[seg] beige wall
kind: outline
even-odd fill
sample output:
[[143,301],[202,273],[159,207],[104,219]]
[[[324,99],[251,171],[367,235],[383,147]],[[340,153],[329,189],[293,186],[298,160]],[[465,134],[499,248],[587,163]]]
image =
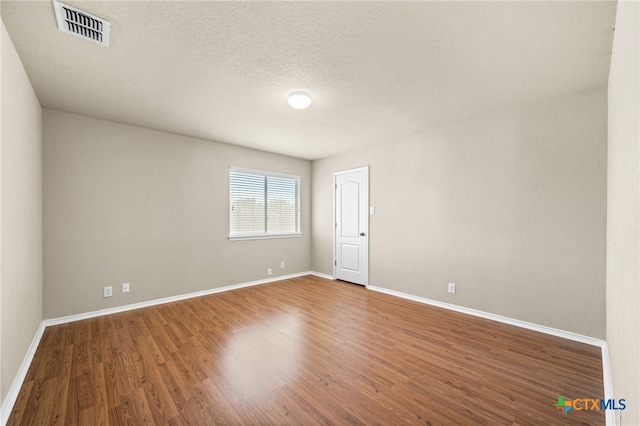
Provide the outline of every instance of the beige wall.
[[628,408],[622,412],[622,425],[640,425],[640,179],[640,127],[639,40],[640,3],[621,0],[618,5],[609,82],[609,115],[607,257],[607,285],[606,289],[607,305],[607,339],[611,363],[614,397],[626,399]]
[[[273,268],[273,277],[310,270],[310,162],[248,149],[114,123],[47,109],[43,111],[44,243],[44,318],[53,318],[267,278],[267,268]],[[228,242],[228,173],[231,166],[301,175],[301,238],[242,241]],[[102,286],[113,286],[114,294],[112,298],[102,298]],[[123,294],[120,285],[125,282],[131,283],[131,292]],[[284,271],[278,266],[283,259],[286,265]]]
[[0,397],[4,400],[42,318],[42,200],[41,153],[42,122],[40,105],[3,23],[1,47],[2,68],[1,161],[1,278],[0,291],[1,297],[1,350]]
[[[370,164],[370,204],[376,207],[375,215],[370,217],[370,285],[377,286],[599,338],[605,336],[606,166],[607,134],[606,89],[565,96],[536,105],[514,109],[399,140],[394,143],[313,162],[312,183],[312,269],[332,275],[332,173]],[[455,295],[447,293],[447,282],[456,282],[458,291]]]

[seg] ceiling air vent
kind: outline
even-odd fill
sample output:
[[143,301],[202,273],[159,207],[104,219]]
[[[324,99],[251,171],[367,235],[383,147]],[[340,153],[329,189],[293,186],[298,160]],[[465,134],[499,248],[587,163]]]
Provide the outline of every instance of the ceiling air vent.
[[100,44],[109,47],[109,33],[110,25],[109,21],[103,19],[68,5],[53,0],[56,17],[59,29],[64,32],[73,34],[77,36]]

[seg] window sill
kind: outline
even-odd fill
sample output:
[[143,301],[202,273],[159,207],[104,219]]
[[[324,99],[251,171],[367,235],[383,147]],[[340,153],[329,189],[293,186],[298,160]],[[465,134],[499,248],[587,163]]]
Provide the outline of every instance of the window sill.
[[228,239],[230,241],[257,240],[268,239],[295,238],[299,238],[303,235],[300,233],[295,233],[293,234],[281,234],[259,235],[233,236],[229,236]]

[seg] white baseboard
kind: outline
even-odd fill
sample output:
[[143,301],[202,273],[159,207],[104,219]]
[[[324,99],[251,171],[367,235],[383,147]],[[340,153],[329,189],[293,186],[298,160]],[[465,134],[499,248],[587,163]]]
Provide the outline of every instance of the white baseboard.
[[367,286],[368,289],[406,299],[462,313],[528,329],[555,336],[599,347],[603,347],[605,343],[603,340],[570,332],[536,324],[469,308],[412,295],[396,291],[374,286]]
[[[608,350],[608,346],[605,341],[601,349],[602,351],[603,377],[604,395],[604,399],[609,400],[614,398],[612,382],[612,376],[610,366],[610,360]],[[618,425],[616,418],[616,412],[609,410],[605,410],[605,420],[607,426],[614,426]]]
[[23,360],[17,372],[0,409],[0,425],[6,425],[7,422],[25,378],[46,327],[43,321],[41,322],[30,344]]
[[[299,277],[307,275],[311,275],[330,280],[335,280],[333,276],[313,271],[299,273],[210,289],[143,302],[58,318],[43,320],[37,330],[4,401],[0,410],[0,425],[5,425],[8,420],[45,329],[50,326],[133,310],[227,291]],[[602,352],[604,395],[605,399],[613,398],[611,375],[608,351],[607,345],[605,341],[587,336],[506,317],[404,293],[375,286],[366,286],[370,290],[410,300],[512,325],[600,347]],[[605,412],[607,426],[612,426],[616,424],[614,413],[609,410]]]
[[[392,290],[374,286],[367,286],[368,289],[382,293],[442,308],[499,322],[575,341],[599,347],[601,348],[601,353],[603,372],[604,399],[609,399],[613,397],[610,363],[606,341],[599,339],[532,323],[464,307],[404,293]],[[616,425],[615,414],[612,410],[605,410],[606,426],[612,426]]]
[[318,272],[312,271],[310,271],[309,274],[322,278],[330,280],[335,280],[335,278],[333,276],[326,274]]
[[142,302],[110,308],[79,314],[44,320],[46,326],[57,325],[87,319],[148,307],[203,296],[258,285],[294,278],[311,274],[311,272],[303,272],[294,274],[279,276],[275,277],[216,288],[173,296]]
[[46,327],[123,312],[201,296],[207,295],[263,284],[314,274],[313,272],[307,271],[299,273],[274,277],[270,278],[221,287],[195,292],[158,299],[127,305],[79,314],[56,318],[43,320],[40,324],[36,332],[24,358],[0,409],[0,425],[5,425],[7,422],[34,356],[37,348],[44,333]]

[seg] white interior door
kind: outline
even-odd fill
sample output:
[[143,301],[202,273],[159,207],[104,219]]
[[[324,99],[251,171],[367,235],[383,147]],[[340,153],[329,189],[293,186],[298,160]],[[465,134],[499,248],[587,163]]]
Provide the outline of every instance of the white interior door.
[[335,189],[335,224],[334,275],[337,279],[367,286],[368,282],[368,255],[369,209],[368,205],[369,185],[368,167],[334,173]]

